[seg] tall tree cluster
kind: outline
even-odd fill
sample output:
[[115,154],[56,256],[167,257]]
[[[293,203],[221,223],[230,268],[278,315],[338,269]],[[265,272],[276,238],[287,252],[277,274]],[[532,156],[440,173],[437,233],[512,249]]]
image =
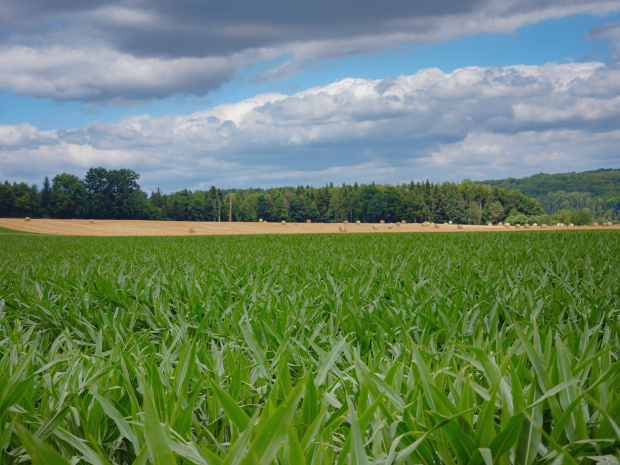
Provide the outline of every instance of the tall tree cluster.
[[530,219],[545,214],[539,202],[524,195],[519,191],[493,187],[467,180],[460,183],[433,184],[429,182],[394,185],[369,184],[315,187],[305,186],[264,189],[236,189],[224,190],[213,187],[205,191],[191,191],[186,189],[168,194],[157,190],[148,195],[138,185],[139,174],[127,169],[109,170],[100,167],[89,169],[84,178],[65,173],[44,180],[42,188],[24,183],[0,184],[0,217],[31,217],[99,219],[141,219],[191,221],[234,221],[295,221],[334,222],[349,221],[376,222],[383,220],[390,222],[405,220],[409,222],[452,222],[466,224],[477,224],[499,221],[517,215]]

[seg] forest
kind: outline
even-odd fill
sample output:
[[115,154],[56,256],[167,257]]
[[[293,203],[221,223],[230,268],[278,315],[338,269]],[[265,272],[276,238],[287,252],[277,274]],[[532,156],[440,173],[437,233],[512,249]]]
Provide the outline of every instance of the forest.
[[572,217],[588,223],[591,215],[589,208],[581,206],[556,209],[552,218],[538,200],[528,197],[513,186],[507,188],[466,180],[460,183],[448,182],[434,184],[427,181],[394,185],[368,184],[335,186],[331,183],[322,187],[301,186],[264,189],[219,189],[213,186],[208,191],[191,191],[186,189],[171,193],[163,193],[158,189],[149,194],[143,191],[138,182],[140,174],[128,169],[109,170],[101,167],[88,169],[84,179],[72,174],[64,173],[45,179],[41,187],[24,183],[0,183],[0,217],[17,217],[75,219],[121,219],[199,221],[297,221],[330,222],[352,221],[373,222],[381,221],[440,222],[452,221],[463,224],[484,224],[488,222],[533,223],[570,222]]
[[593,218],[617,220],[620,215],[620,170],[608,169],[598,169],[600,170],[576,173],[546,174],[542,173],[519,179],[512,178],[482,181],[482,183],[494,187],[514,190],[518,189],[525,195],[538,200],[546,213],[553,214],[561,210],[580,210],[587,209]]

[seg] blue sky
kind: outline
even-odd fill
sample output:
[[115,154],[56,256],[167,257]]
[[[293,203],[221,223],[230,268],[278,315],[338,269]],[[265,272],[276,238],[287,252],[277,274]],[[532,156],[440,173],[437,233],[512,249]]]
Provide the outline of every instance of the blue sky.
[[[319,13],[300,24],[294,9],[261,21],[237,17],[234,11],[217,11],[219,29],[209,22],[212,12],[178,8],[171,12],[156,2],[101,2],[90,9],[78,6],[32,14],[27,5],[14,3],[0,19],[0,26],[12,24],[0,38],[0,177],[40,183],[40,177],[66,171],[81,175],[89,166],[128,167],[141,173],[145,187],[173,190],[185,187],[202,188],[213,182],[221,187],[271,186],[336,182],[404,182],[412,179],[457,180],[462,177],[483,179],[620,166],[616,150],[620,128],[615,125],[617,107],[617,46],[620,41],[620,2],[550,2],[547,9],[523,1],[506,12],[492,2],[474,2],[462,11],[451,11],[449,5],[429,4],[427,16],[407,11],[376,11],[371,5],[352,22],[343,17],[328,21]],[[185,31],[189,13],[195,16],[196,32],[213,27],[212,37],[197,37]],[[150,35],[171,37],[159,44]],[[462,69],[478,66],[476,77]],[[438,68],[442,74],[428,73],[429,68]],[[514,150],[517,140],[524,152]],[[528,92],[516,92],[524,84]],[[398,109],[389,102],[402,102]]]

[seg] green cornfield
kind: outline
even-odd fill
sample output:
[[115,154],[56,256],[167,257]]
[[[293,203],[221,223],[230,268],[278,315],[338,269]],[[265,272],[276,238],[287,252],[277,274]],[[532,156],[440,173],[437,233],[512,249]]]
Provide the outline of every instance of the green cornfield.
[[620,443],[620,235],[612,231],[565,231],[557,232],[501,233],[123,238],[95,238],[3,235],[0,239],[0,437],[2,464],[197,464],[201,465],[272,464],[578,464],[619,463]]

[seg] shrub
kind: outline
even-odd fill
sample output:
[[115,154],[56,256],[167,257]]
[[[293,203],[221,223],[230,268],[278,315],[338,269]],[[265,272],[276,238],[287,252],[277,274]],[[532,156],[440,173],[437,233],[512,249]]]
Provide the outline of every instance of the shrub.
[[590,215],[584,210],[583,210],[576,212],[572,217],[572,222],[577,226],[581,226],[585,225],[590,224],[591,220]]

